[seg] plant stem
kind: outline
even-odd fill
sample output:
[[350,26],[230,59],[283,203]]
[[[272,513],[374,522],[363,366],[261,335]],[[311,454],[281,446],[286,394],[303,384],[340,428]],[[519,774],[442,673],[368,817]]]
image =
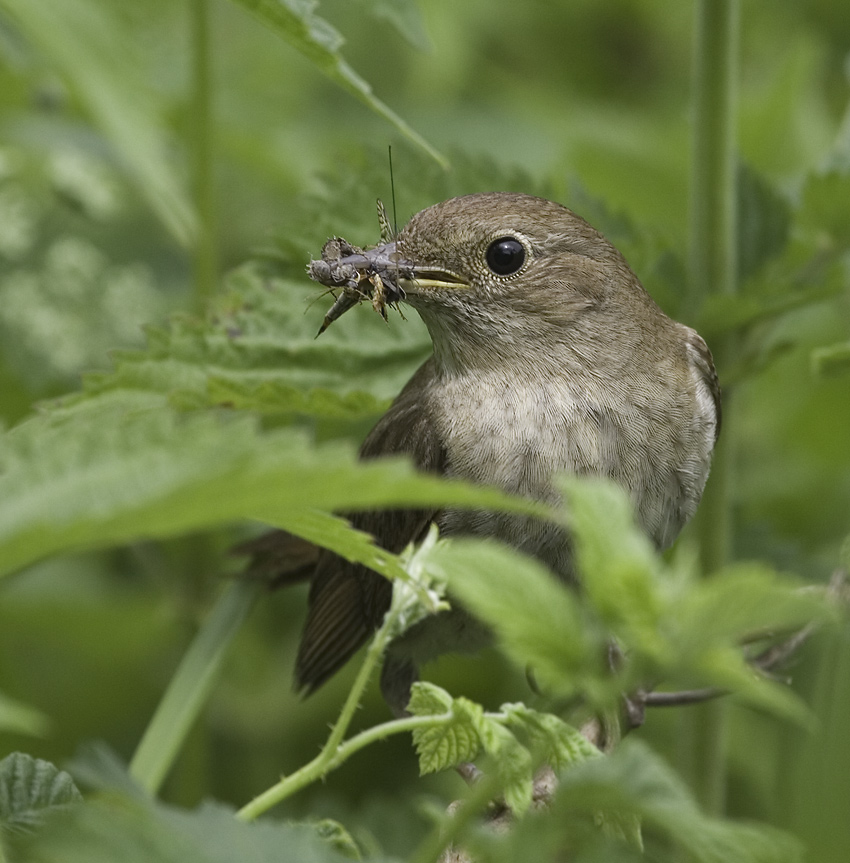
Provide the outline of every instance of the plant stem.
[[202,311],[215,291],[218,273],[217,238],[217,215],[215,191],[212,104],[212,87],[209,6],[209,0],[191,0],[191,50],[193,66],[191,105],[191,127],[190,134],[194,196],[198,217],[198,228],[194,252],[194,280],[193,301],[196,311]]
[[330,735],[318,756],[291,775],[283,778],[275,785],[256,797],[237,812],[236,817],[244,821],[252,820],[302,788],[323,776],[341,761],[339,757],[342,742],[373,671],[383,655],[395,623],[394,616],[395,609],[391,609],[369,646],[367,653]]
[[226,650],[262,588],[259,583],[246,580],[238,580],[229,585],[217,602],[184,656],[138,746],[129,766],[130,775],[152,795],[157,792],[208,697]]
[[[734,293],[737,289],[736,99],[739,16],[739,0],[700,0],[697,9],[694,70],[694,103],[689,258],[690,297],[695,310],[713,293]],[[711,476],[701,504],[697,521],[702,569],[708,576],[729,561],[732,546],[730,476],[734,457],[728,393],[724,393],[724,434],[715,452]],[[702,803],[711,813],[723,810],[725,778],[724,747],[725,705],[718,701],[687,712],[692,723],[687,772]],[[721,338],[711,346],[720,375],[731,366],[736,349],[734,337]]]

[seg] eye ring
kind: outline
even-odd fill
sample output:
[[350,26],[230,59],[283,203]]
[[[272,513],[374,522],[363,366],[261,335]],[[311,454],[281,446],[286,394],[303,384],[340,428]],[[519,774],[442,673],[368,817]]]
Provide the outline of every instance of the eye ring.
[[499,276],[506,276],[513,275],[521,269],[526,259],[526,249],[522,242],[512,235],[506,235],[493,240],[489,245],[485,253],[485,260],[488,267],[493,273]]

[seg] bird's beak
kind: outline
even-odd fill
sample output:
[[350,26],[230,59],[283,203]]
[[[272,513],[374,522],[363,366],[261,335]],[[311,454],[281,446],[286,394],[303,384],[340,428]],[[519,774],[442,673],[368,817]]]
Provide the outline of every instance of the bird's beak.
[[[371,298],[373,307],[386,318],[386,306],[405,300],[408,294],[414,295],[436,290],[469,287],[469,283],[451,271],[437,266],[417,263],[406,259],[393,241],[369,250],[362,250],[337,238],[331,238],[323,249],[321,260],[311,261],[307,271],[311,278],[334,291],[341,291],[325,317],[318,334],[324,332],[331,323],[363,299]],[[343,250],[350,254],[340,255]]]
[[385,283],[398,288],[402,298],[409,292],[415,293],[425,289],[456,289],[460,287],[469,287],[468,282],[450,270],[431,264],[420,263],[407,259],[397,247],[395,240],[375,248],[341,259],[340,263],[349,263],[360,272],[378,274]]

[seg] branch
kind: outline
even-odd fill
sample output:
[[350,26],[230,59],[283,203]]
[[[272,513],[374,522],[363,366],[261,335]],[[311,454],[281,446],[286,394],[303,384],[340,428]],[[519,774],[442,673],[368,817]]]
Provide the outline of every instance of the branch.
[[[640,689],[634,693],[624,696],[625,732],[641,726],[645,717],[645,707],[658,707],[686,706],[705,702],[727,694],[727,690],[717,687],[707,687],[699,689],[664,692]],[[811,622],[785,639],[769,647],[749,660],[753,668],[770,677],[776,669],[785,665],[803,646],[818,628],[819,624]],[[832,575],[826,591],[827,599],[836,604],[847,604],[850,600],[850,588],[848,572],[839,568]]]

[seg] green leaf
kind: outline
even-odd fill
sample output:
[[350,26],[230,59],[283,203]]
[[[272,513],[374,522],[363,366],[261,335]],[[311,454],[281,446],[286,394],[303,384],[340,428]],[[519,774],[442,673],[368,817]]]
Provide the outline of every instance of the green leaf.
[[408,710],[413,716],[451,717],[451,721],[413,730],[413,743],[418,755],[421,775],[443,770],[473,759],[481,747],[480,729],[482,724],[483,708],[464,698],[455,699],[444,690],[430,683],[418,682],[413,685]]
[[141,192],[165,225],[182,244],[190,245],[196,230],[196,217],[177,171],[168,156],[170,144],[163,131],[165,118],[164,106],[157,104],[138,63],[135,40],[108,4],[91,0],[0,0],[0,4],[28,40],[45,54],[69,82],[123,160]]
[[393,125],[403,135],[426,152],[445,169],[449,163],[439,152],[385,104],[375,96],[370,85],[351,68],[339,53],[344,39],[328,22],[315,14],[316,0],[233,0],[234,3],[252,14],[274,33],[282,38],[308,58],[312,64],[335,83],[353,95]]
[[421,14],[415,0],[358,0],[372,16],[386,21],[394,27],[399,34],[407,40],[410,45],[421,50],[430,48],[430,43],[424,25]]
[[611,755],[586,761],[563,774],[552,808],[552,818],[573,819],[579,812],[596,818],[601,811],[605,823],[616,823],[618,819],[640,818],[647,829],[654,829],[669,837],[701,863],[795,863],[802,858],[799,843],[789,835],[775,829],[711,818],[700,811],[688,789],[675,773],[650,749],[638,741],[626,740]]
[[207,397],[212,403],[240,410],[252,411],[256,413],[295,413],[313,416],[339,418],[358,418],[378,415],[385,411],[390,402],[361,391],[340,394],[326,388],[314,388],[307,392],[280,380],[261,380],[256,373],[242,376],[241,381],[211,375],[207,383]]
[[177,417],[164,410],[127,410],[137,402],[115,394],[114,398],[93,400],[66,414],[38,416],[0,437],[0,573],[8,573],[46,555],[129,542],[141,538],[169,537],[239,519],[255,518],[296,532],[301,529],[332,547],[341,541],[340,551],[353,550],[372,568],[389,575],[398,574],[391,555],[348,533],[337,520],[318,523],[309,510],[348,510],[386,506],[442,505],[505,507],[521,511],[545,511],[535,503],[511,498],[498,491],[416,474],[403,459],[384,459],[361,463],[350,446],[340,444],[312,445],[304,435],[288,429],[261,434],[248,417],[225,420],[202,414]]
[[531,753],[518,740],[502,720],[485,714],[482,707],[464,698],[453,698],[448,692],[430,683],[418,682],[413,685],[408,711],[415,716],[450,717],[449,721],[413,730],[413,741],[418,755],[421,775],[446,769],[473,760],[481,749],[488,755],[497,774],[507,803],[517,815],[523,814],[531,804],[533,785]]
[[575,728],[553,714],[537,712],[520,703],[502,705],[500,712],[507,714],[508,725],[513,731],[524,734],[529,739],[529,748],[554,769],[560,771],[591,758],[600,757],[602,753],[594,746]]
[[583,589],[598,616],[618,639],[622,640],[628,648],[638,650],[643,655],[662,659],[667,644],[660,630],[660,623],[665,609],[661,592],[663,567],[648,538],[636,525],[631,501],[622,489],[609,480],[564,478],[561,483],[565,491],[574,540],[577,566]]
[[741,162],[738,167],[737,183],[738,203],[738,279],[743,282],[769,260],[781,254],[788,241],[791,218],[791,209],[787,200],[777,192],[770,183],[749,164]]
[[578,599],[538,561],[491,541],[452,539],[436,546],[429,558],[429,565],[444,572],[449,580],[449,593],[458,597],[462,604],[494,631],[507,655],[521,668],[531,665],[540,682],[557,693],[570,695],[587,690],[598,693],[602,676],[605,632],[584,618]]
[[340,863],[352,859],[350,847],[340,848],[340,834],[312,824],[290,824],[267,821],[247,825],[234,818],[233,809],[207,804],[190,813],[116,794],[108,798],[77,807],[51,820],[34,835],[23,839],[20,859],[36,859],[45,863],[175,863],[231,863],[237,859],[241,863]]
[[381,413],[391,397],[397,393],[431,349],[422,326],[388,327],[369,307],[351,313],[343,326],[332,328],[317,341],[314,335],[323,311],[318,309],[312,322],[302,312],[307,281],[268,279],[256,266],[247,265],[228,276],[229,294],[206,320],[176,314],[166,327],[146,329],[148,344],[145,350],[114,352],[114,372],[86,375],[83,392],[63,400],[68,409],[93,397],[121,390],[155,394],[178,409],[191,410],[219,406],[269,414],[303,414],[354,419]]
[[37,824],[50,810],[81,801],[82,797],[69,774],[60,770],[50,763],[22,753],[13,753],[0,761],[0,825],[11,828],[30,828]]
[[506,803],[517,816],[524,814],[531,805],[533,792],[533,767],[531,754],[502,723],[484,714],[479,727],[481,746],[489,757],[499,777]]
[[47,732],[51,721],[40,711],[7,696],[0,692],[0,731],[5,731],[36,736],[44,736]]
[[327,818],[314,822],[305,822],[305,826],[312,828],[318,837],[336,851],[347,859],[363,860],[357,844],[351,835],[342,824],[332,819]]

